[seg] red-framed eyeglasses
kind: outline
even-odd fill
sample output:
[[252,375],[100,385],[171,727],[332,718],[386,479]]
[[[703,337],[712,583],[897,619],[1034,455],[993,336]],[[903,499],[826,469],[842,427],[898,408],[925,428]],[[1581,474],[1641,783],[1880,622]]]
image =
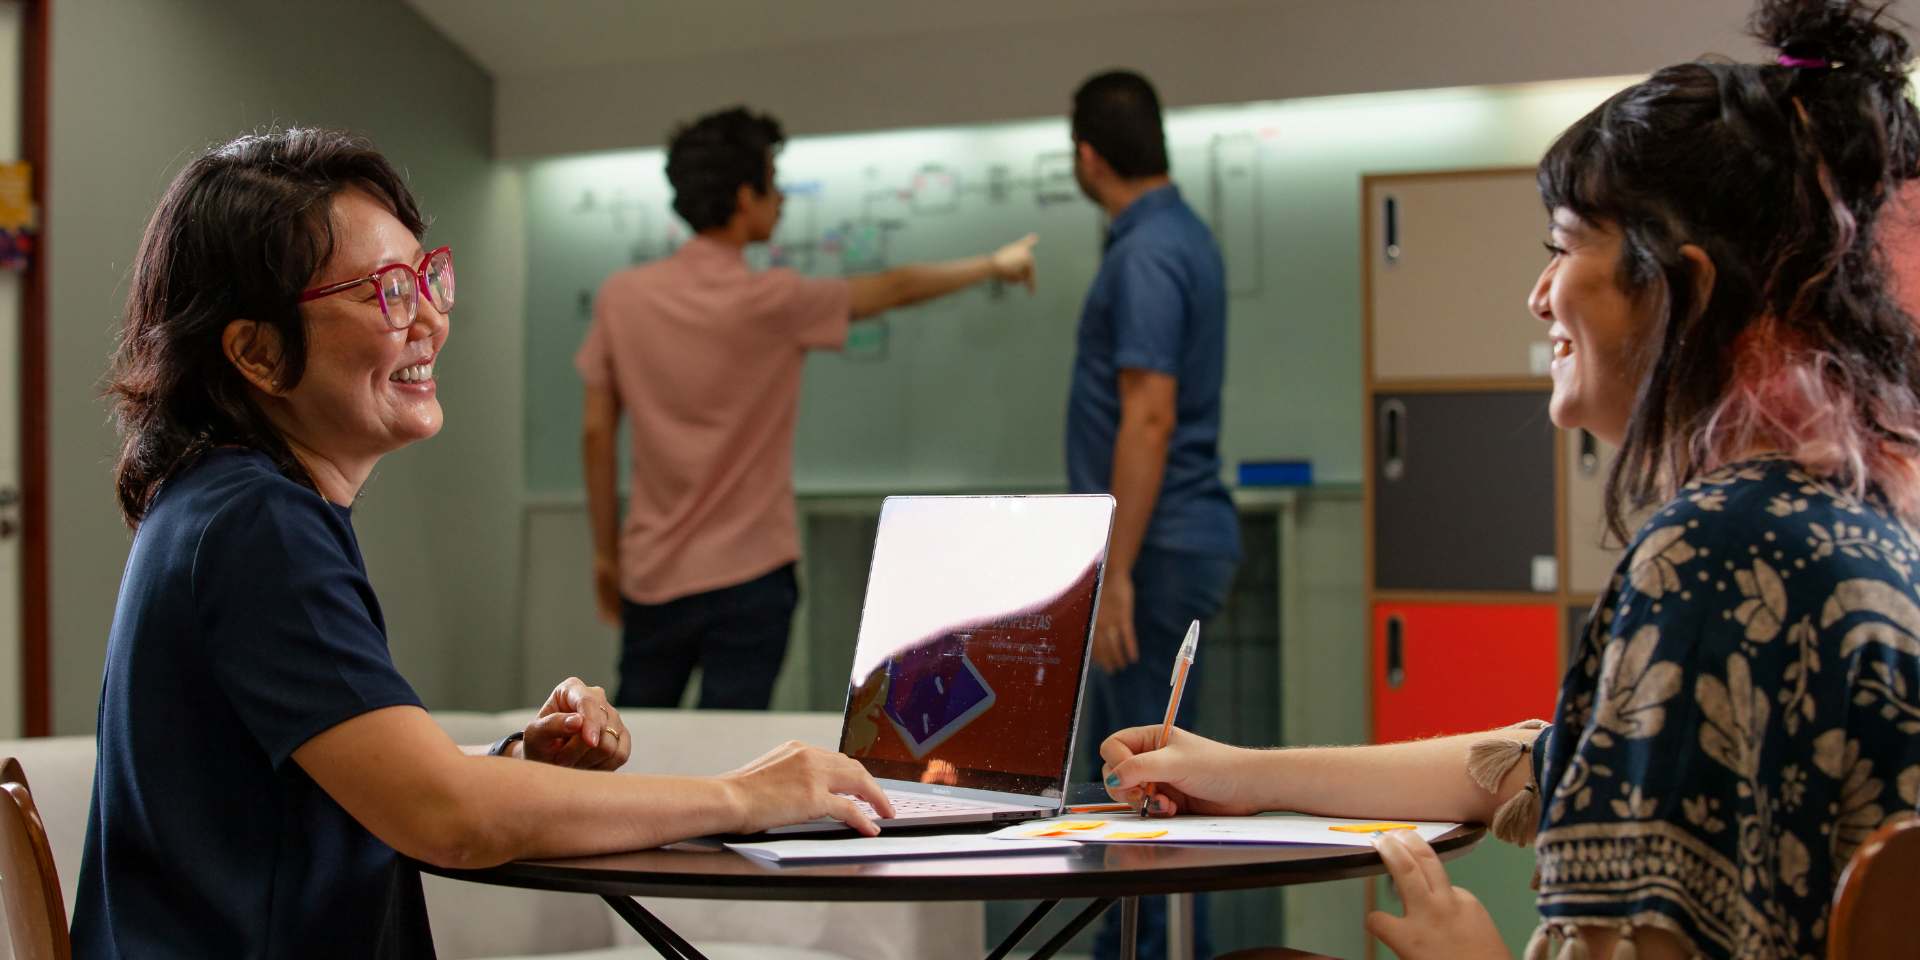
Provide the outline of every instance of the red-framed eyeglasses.
[[443,314],[448,313],[454,303],[455,283],[450,247],[443,246],[427,254],[420,269],[401,263],[388,265],[367,276],[303,292],[299,302],[303,303],[342,292],[364,283],[374,282],[383,313],[394,330],[405,329],[413,323],[417,315],[419,297],[423,295]]

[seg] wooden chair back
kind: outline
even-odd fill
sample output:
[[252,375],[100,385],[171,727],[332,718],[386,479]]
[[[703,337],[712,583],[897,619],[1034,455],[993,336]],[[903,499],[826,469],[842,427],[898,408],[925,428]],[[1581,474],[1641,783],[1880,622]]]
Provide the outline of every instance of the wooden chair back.
[[1828,935],[1827,960],[1920,960],[1920,937],[1915,936],[1912,911],[1916,892],[1920,890],[1920,818],[1910,817],[1880,828],[1858,849],[1844,869],[1836,888]]
[[4,905],[14,960],[71,960],[71,948],[64,904],[53,857],[42,820],[33,801],[23,769],[13,757],[0,760],[0,820],[0,900]]

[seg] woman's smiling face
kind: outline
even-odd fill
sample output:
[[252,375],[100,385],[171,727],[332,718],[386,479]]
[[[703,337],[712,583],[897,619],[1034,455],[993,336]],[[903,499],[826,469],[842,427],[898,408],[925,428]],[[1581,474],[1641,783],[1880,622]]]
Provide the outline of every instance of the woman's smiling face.
[[[448,333],[448,319],[422,294],[412,323],[397,330],[383,311],[375,283],[368,282],[301,304],[307,349],[304,370],[296,385],[267,391],[262,405],[316,474],[335,472],[355,488],[380,456],[437,433],[443,423],[433,367]],[[425,251],[416,237],[373,194],[352,187],[335,198],[331,208],[334,254],[306,285],[310,290],[366,277],[393,263],[421,269]],[[399,302],[388,303],[398,313],[406,308]]]
[[1528,300],[1531,311],[1550,325],[1549,336],[1553,345],[1551,419],[1561,429],[1583,428],[1616,447],[1622,443],[1644,369],[1640,345],[1651,320],[1650,297],[1631,294],[1621,285],[1622,234],[1615,225],[1589,223],[1565,207],[1553,211],[1549,248],[1552,256]]

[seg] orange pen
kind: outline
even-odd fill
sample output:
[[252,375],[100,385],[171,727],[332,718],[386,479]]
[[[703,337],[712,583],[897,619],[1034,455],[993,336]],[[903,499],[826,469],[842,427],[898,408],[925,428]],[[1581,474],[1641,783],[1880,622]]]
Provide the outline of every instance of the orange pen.
[[[1155,749],[1163,748],[1169,739],[1182,698],[1186,679],[1196,655],[1200,629],[1200,621],[1194,619],[1188,630],[1176,658],[1170,681],[1172,689],[1161,733]],[[1156,784],[1148,781],[1143,786],[1138,814],[1144,820],[1148,815],[1147,807],[1151,800]]]

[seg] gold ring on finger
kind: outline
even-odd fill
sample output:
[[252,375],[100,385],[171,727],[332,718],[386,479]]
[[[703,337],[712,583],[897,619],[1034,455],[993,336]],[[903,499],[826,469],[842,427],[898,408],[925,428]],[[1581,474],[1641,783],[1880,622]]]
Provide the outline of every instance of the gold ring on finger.
[[620,733],[612,727],[608,727],[604,729],[607,736],[617,739],[620,737]]

